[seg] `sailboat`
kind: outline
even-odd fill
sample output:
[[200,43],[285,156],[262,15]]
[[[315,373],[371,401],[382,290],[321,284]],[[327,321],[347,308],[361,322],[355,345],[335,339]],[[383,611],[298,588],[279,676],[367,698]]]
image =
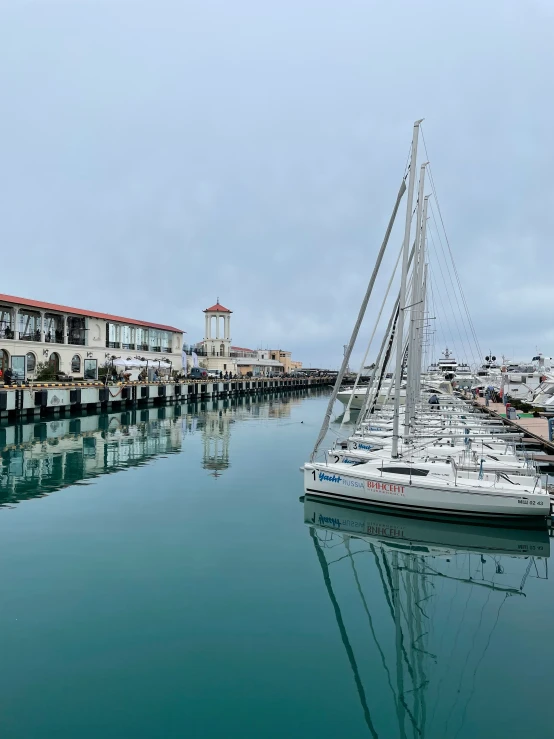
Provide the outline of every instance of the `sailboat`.
[[[427,279],[426,240],[428,196],[424,194],[426,162],[420,166],[415,237],[410,249],[419,128],[421,121],[416,121],[413,132],[409,170],[402,181],[384,239],[343,360],[311,458],[303,467],[305,493],[330,499],[370,504],[382,510],[393,510],[416,514],[477,519],[492,519],[515,525],[543,526],[550,515],[550,496],[545,482],[527,469],[514,471],[528,474],[511,474],[512,470],[490,468],[483,457],[470,464],[467,459],[462,466],[452,453],[437,475],[436,461],[426,459],[425,448],[446,441],[455,446],[458,442],[469,450],[473,442],[513,440],[513,435],[475,415],[462,399],[450,394],[432,398],[434,405],[430,405],[422,389],[421,367]],[[405,192],[407,196],[405,224],[401,256],[402,267],[399,294],[389,320],[368,390],[365,394],[358,421],[359,438],[349,438],[345,445],[371,454],[352,459],[351,455],[326,455],[323,461],[317,461],[319,447],[326,435],[334,405],[376,280],[400,204]],[[383,381],[395,355],[395,369],[383,405],[392,400],[392,408],[382,411],[382,427],[375,423],[376,402],[384,390]],[[404,383],[406,396],[402,399],[401,388]]]

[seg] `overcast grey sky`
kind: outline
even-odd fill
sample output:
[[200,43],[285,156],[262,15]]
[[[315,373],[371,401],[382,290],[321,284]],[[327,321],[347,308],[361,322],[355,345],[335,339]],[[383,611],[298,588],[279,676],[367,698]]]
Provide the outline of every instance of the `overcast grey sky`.
[[[496,353],[529,357],[537,348],[554,357],[552,302],[554,273],[553,136],[554,3],[549,0],[381,1],[357,0],[0,0],[0,246],[0,291],[181,326],[191,342],[203,338],[203,310],[218,298],[233,311],[233,342],[241,346],[282,346],[309,365],[338,366],[373,265],[404,169],[414,119],[425,117],[424,130],[446,227],[481,345]],[[438,344],[455,331],[446,318],[436,326]],[[394,261],[402,233],[396,228],[387,265]],[[377,295],[389,277],[383,273]]]

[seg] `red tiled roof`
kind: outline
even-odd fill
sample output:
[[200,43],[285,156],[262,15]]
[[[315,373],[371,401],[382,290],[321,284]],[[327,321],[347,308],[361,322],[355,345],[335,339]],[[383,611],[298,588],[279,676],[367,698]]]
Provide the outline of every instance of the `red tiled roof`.
[[0,294],[0,303],[5,302],[14,303],[23,306],[40,309],[96,318],[123,323],[154,328],[167,331],[186,333],[180,329],[171,326],[143,321],[104,313],[96,311],[91,311],[55,304],[2,294]]
[[203,312],[224,312],[233,313],[229,309],[223,306],[218,302],[216,304],[211,307],[204,310]]
[[235,351],[247,352],[252,353],[256,353],[256,351],[248,348],[239,347],[235,346],[231,346],[231,349]]

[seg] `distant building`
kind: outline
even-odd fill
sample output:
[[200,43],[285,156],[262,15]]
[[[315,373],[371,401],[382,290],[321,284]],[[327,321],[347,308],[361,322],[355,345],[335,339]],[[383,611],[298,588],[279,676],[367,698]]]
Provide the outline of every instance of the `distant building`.
[[38,363],[47,363],[58,373],[89,379],[97,379],[99,367],[109,362],[113,356],[120,358],[145,358],[154,363],[162,358],[170,360],[172,369],[180,370],[182,366],[183,331],[175,327],[93,311],[0,294],[0,368],[3,372],[9,365],[18,376],[24,373],[31,379],[35,376]]
[[293,361],[291,357],[291,352],[280,349],[275,350],[271,349],[266,351],[271,359],[278,361],[283,365],[285,373],[289,373],[299,369],[302,367],[302,362]]
[[283,350],[269,350],[245,348],[232,345],[230,325],[232,311],[220,304],[218,297],[216,304],[204,310],[205,318],[205,336],[203,340],[190,348],[191,354],[195,352],[198,357],[198,364],[207,369],[223,373],[227,372],[245,375],[251,372],[253,376],[288,373],[302,366],[302,362],[294,362],[291,358],[291,353]]

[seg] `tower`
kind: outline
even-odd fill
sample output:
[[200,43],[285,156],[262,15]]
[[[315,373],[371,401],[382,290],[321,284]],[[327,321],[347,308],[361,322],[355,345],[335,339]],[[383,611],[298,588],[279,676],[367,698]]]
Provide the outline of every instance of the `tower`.
[[231,359],[231,345],[230,320],[232,311],[220,304],[218,298],[216,304],[204,310],[205,316],[205,335],[203,343],[206,352],[207,364],[208,369],[213,369],[224,372],[229,371],[236,372],[236,363],[234,359]]

